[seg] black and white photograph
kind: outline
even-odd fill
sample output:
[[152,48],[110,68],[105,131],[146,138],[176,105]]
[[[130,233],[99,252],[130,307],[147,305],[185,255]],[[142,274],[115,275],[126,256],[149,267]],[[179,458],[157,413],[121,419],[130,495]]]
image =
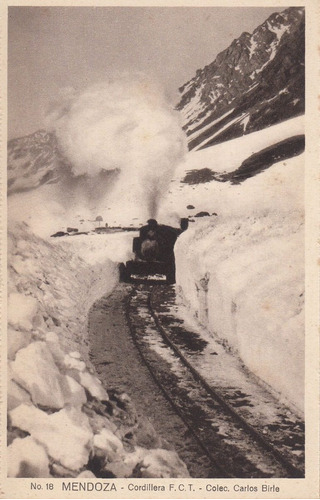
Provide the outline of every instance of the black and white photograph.
[[5,468],[7,498],[16,498],[13,479],[19,478],[26,498],[178,498],[301,498],[318,498],[317,465],[310,458],[318,451],[316,422],[312,439],[310,423],[318,421],[306,413],[317,406],[318,391],[308,382],[309,371],[315,368],[312,329],[306,330],[306,230],[308,194],[305,181],[312,144],[306,137],[306,44],[305,16],[316,4],[213,4],[80,4],[59,2],[44,5],[16,3],[7,6],[7,160],[6,164],[7,250],[7,339],[6,343],[7,401]]

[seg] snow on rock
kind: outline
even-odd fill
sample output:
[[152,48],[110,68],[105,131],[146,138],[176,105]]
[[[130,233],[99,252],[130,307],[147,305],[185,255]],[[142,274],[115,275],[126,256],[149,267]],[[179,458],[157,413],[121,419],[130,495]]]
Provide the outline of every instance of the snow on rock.
[[83,371],[85,370],[86,366],[86,364],[82,361],[78,359],[76,359],[69,354],[65,354],[63,362],[66,367],[66,368],[75,369],[82,372]]
[[59,337],[58,337],[57,333],[49,331],[44,337],[45,342],[48,347],[55,362],[60,369],[63,365],[64,368],[65,364],[64,363],[66,356],[68,356],[61,348],[59,341]]
[[150,450],[144,457],[142,461],[139,465],[141,476],[139,477],[150,478],[155,477],[164,478],[175,477],[180,478],[189,477],[189,474],[185,465],[174,452],[169,450],[159,449],[157,450]]
[[[304,53],[303,49],[305,28],[304,14],[299,8],[290,8],[279,14],[274,14],[250,34],[245,32],[235,40],[209,64],[198,70],[192,79],[180,88],[181,99],[177,106],[181,113],[183,121],[183,127],[188,137],[189,146],[192,150],[211,135],[215,143],[241,136],[245,130],[236,122],[232,122],[235,116],[239,117],[241,113],[248,114],[250,118],[245,133],[249,133],[282,121],[303,112]],[[220,125],[226,126],[227,131],[221,135],[217,132],[220,123],[208,130],[207,126],[210,120],[215,121],[228,112],[231,106],[236,110],[230,117],[223,120]],[[286,96],[281,93],[284,87],[290,85],[290,94]],[[295,97],[301,104],[299,110],[292,105]],[[189,139],[193,131],[197,131],[198,139]],[[290,72],[286,70],[290,65]]]
[[[146,448],[143,453],[149,453],[156,440],[150,438],[155,432],[148,427],[144,434],[131,402],[124,411],[122,401],[129,401],[128,395],[118,394],[116,401],[110,399],[108,393],[97,377],[89,360],[87,333],[87,314],[93,302],[111,291],[118,279],[117,265],[107,258],[107,252],[102,252],[108,240],[99,238],[79,239],[71,245],[48,242],[33,234],[27,224],[11,224],[8,241],[9,255],[9,271],[8,386],[8,435],[9,445],[8,476],[13,477],[105,477],[105,467],[119,464],[128,446],[133,451],[140,440]],[[129,467],[118,469],[119,474],[133,473],[141,459],[141,450]],[[127,238],[120,238],[125,255]],[[113,238],[111,246],[114,250],[117,239]],[[86,255],[86,242],[89,250]],[[21,439],[27,433],[31,435]]]
[[8,343],[7,347],[8,353],[8,359],[13,360],[15,359],[16,352],[20,350],[22,348],[28,346],[31,340],[31,334],[32,333],[23,331],[15,330],[9,327],[8,330]]
[[134,477],[147,478],[155,477],[160,478],[178,477],[180,478],[189,477],[189,473],[185,465],[174,451],[162,449],[153,449],[147,450],[140,447],[136,447],[135,451],[124,454],[121,460],[107,465],[107,470],[117,475],[120,472],[123,477],[129,477],[134,473]]
[[115,460],[111,463],[106,464],[105,469],[118,477],[159,478],[180,477],[178,478],[190,477],[186,466],[174,451],[159,448],[153,449],[147,449],[137,446],[134,451],[122,453],[121,459]]
[[79,377],[81,385],[91,394],[91,396],[104,401],[108,401],[109,397],[102,385],[100,381],[94,376],[87,372],[80,372]]
[[78,478],[96,478],[96,476],[91,472],[93,471],[88,470],[84,470],[84,471],[80,473],[77,477]]
[[48,455],[64,466],[73,470],[78,470],[88,462],[93,434],[87,416],[78,409],[74,408],[66,408],[49,415],[43,411],[31,406],[25,405],[21,405],[9,413],[11,419],[12,425],[21,429],[29,433],[35,440],[43,445],[47,451]]
[[18,406],[22,403],[31,403],[31,399],[29,393],[26,391],[15,382],[11,379],[8,381],[7,390],[7,402],[8,410],[12,410]]
[[98,454],[102,452],[104,456],[105,456],[111,461],[116,458],[120,459],[123,453],[123,445],[121,440],[113,433],[109,429],[103,428],[99,433],[94,436],[94,440],[93,444],[96,449]]
[[49,468],[49,460],[43,447],[35,441],[32,437],[28,436],[23,439],[19,438],[15,439],[12,444],[8,448],[8,453],[7,457],[8,465],[8,477],[19,477],[23,478],[28,477],[32,478],[37,477],[50,477]]
[[21,350],[16,354],[16,358],[11,365],[13,372],[13,379],[29,392],[34,403],[41,406],[57,409],[63,408],[65,401],[63,386],[63,378],[54,362],[53,358],[50,351],[45,342],[41,342],[37,341],[32,343],[27,347]]
[[36,299],[30,296],[25,295],[20,293],[10,293],[8,300],[8,323],[17,329],[22,328],[20,329],[28,330],[32,328],[32,321],[37,312],[38,308],[38,304]]
[[62,383],[65,401],[65,405],[67,404],[75,406],[82,406],[87,400],[85,392],[82,386],[72,377],[67,375],[63,378]]

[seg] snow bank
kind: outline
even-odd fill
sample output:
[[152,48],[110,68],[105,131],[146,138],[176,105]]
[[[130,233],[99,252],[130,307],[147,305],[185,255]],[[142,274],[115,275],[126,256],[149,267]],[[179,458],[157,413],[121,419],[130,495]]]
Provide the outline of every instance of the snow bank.
[[[145,447],[146,435],[150,430],[150,425],[145,433],[138,431],[139,422],[128,396],[107,391],[101,384],[88,360],[87,321],[88,310],[96,299],[111,291],[117,282],[118,276],[116,264],[102,256],[102,249],[94,247],[94,241],[101,242],[99,238],[88,240],[89,252],[85,252],[85,240],[70,245],[48,242],[33,234],[25,224],[11,224],[9,235],[8,382],[8,477],[87,477],[131,477],[189,477],[188,471],[175,452],[166,449],[166,444],[156,440],[164,448]],[[85,261],[78,253],[86,255]],[[126,247],[124,239],[123,252]]]
[[118,278],[116,265],[107,259],[97,259],[90,265],[77,255],[77,251],[69,251],[58,244],[46,241],[36,236],[29,230],[27,225],[10,224],[8,246],[9,258],[9,278],[8,282],[9,292],[8,302],[9,324],[14,331],[34,331],[35,328],[43,334],[51,330],[55,331],[66,346],[86,352],[86,319],[88,310],[96,299],[112,290]]
[[304,282],[303,245],[304,233],[302,216],[298,213],[289,218],[285,215],[275,213],[259,217],[251,216],[244,220],[240,217],[226,218],[220,217],[214,222],[202,222],[181,236],[176,244],[177,266],[177,282],[189,306],[199,321],[215,334],[226,341],[240,356],[248,368],[260,378],[302,411],[304,406]]
[[[209,331],[223,339],[238,354],[249,369],[302,414],[304,407],[304,211],[303,168],[304,154],[273,165],[264,172],[237,185],[215,182],[194,186],[181,185],[176,190],[177,198],[168,198],[166,208],[177,199],[181,210],[190,202],[199,210],[205,210],[219,214],[190,222],[190,228],[178,238],[175,249],[177,273],[177,286],[184,300],[194,315]],[[216,146],[205,152],[211,155],[211,163],[215,158]],[[238,153],[240,158],[243,150],[239,147]]]

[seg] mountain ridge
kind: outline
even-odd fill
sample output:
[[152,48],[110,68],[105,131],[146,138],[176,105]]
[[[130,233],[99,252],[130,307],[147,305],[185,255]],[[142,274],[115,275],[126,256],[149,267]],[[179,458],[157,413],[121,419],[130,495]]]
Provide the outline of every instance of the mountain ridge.
[[26,191],[33,189],[43,184],[58,182],[60,177],[59,173],[61,168],[65,162],[59,150],[55,135],[41,128],[40,130],[22,137],[12,139],[8,141],[8,194]]
[[[218,54],[213,62],[198,70],[193,78],[180,87],[181,98],[177,106],[183,117],[183,127],[188,137],[189,150],[215,144],[271,125],[300,114],[304,113],[304,9],[293,7],[279,13],[273,14],[250,34],[245,32],[232,42],[228,48]],[[209,143],[201,144],[208,139]],[[212,135],[214,140],[210,141]]]

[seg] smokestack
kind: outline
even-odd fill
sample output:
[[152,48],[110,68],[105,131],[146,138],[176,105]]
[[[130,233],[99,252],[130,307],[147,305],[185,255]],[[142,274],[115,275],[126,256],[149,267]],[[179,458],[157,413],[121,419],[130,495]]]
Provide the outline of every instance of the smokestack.
[[180,227],[182,231],[183,231],[187,230],[189,225],[189,221],[188,218],[181,218],[180,221]]

